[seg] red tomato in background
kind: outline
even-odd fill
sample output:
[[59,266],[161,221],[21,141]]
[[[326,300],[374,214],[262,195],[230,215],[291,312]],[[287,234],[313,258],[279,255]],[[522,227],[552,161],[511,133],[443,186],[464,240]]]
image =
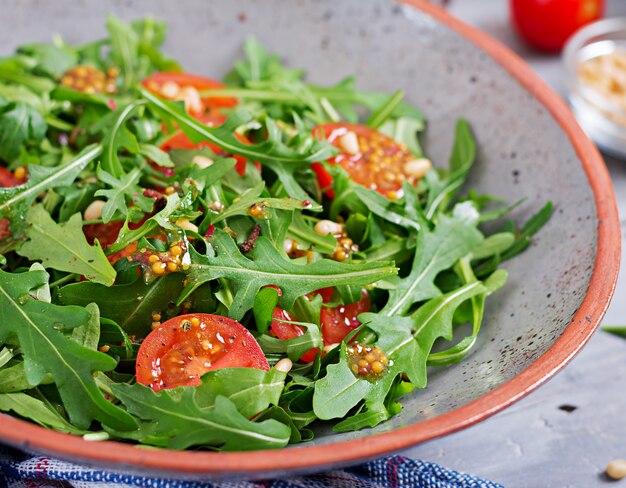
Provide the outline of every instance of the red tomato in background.
[[[331,164],[337,164],[344,168],[352,179],[357,183],[377,191],[386,197],[392,193],[401,190],[403,181],[411,178],[405,172],[404,165],[416,157],[403,145],[398,143],[394,139],[364,125],[344,123],[328,123],[316,127],[313,131],[314,135],[322,135],[332,144],[343,151],[327,161]],[[312,168],[316,173],[320,186],[330,198],[334,198],[334,193],[331,188],[333,179],[321,163],[313,163]],[[359,149],[357,153],[347,153],[342,144],[342,136],[352,131],[357,137]]]
[[[167,83],[175,83],[179,88],[192,87],[199,91],[206,91],[226,88],[224,84],[213,79],[189,73],[167,72],[158,72],[151,75],[142,81],[142,85],[157,95],[173,99],[178,97],[167,97],[162,91],[163,86]],[[238,99],[230,97],[203,97],[201,100],[205,110],[215,108],[230,108],[238,105]]]
[[602,17],[604,10],[604,0],[510,0],[511,13],[513,22],[518,31],[527,42],[538,49],[554,52],[560,51],[568,38],[576,31],[583,26]]
[[267,359],[255,339],[245,327],[230,318],[216,315],[198,313],[178,316],[166,321],[146,337],[140,347],[137,355],[136,370],[137,382],[150,387],[155,391],[180,386],[196,386],[201,384],[201,376],[208,371],[225,368],[254,368],[268,371],[270,368]]

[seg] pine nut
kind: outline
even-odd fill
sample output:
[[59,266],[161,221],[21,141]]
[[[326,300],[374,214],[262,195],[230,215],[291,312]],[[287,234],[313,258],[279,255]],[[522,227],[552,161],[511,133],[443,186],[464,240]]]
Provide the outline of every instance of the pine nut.
[[288,254],[290,254],[294,249],[294,241],[291,239],[287,239],[289,238],[285,239],[283,245],[284,251]]
[[181,218],[176,221],[176,225],[185,230],[193,231],[194,232],[198,232],[198,227],[187,219],[183,218]]
[[328,234],[336,235],[340,235],[343,233],[343,229],[342,225],[332,221],[328,220],[321,220],[315,224],[314,231],[320,235],[324,236]]
[[331,344],[324,346],[323,351],[326,355],[328,353],[340,345],[340,343],[333,343],[335,344]]
[[293,366],[293,362],[288,358],[283,358],[277,362],[275,366],[274,366],[276,370],[286,373],[289,373]]
[[404,165],[404,172],[408,175],[417,179],[424,177],[427,172],[432,168],[432,163],[429,159],[423,158],[415,159],[408,162]]
[[607,465],[606,469],[606,473],[611,479],[618,480],[626,477],[626,460],[613,460]]
[[179,95],[184,102],[187,112],[198,113],[202,112],[204,107],[200,96],[198,92],[194,87],[187,86],[180,89]]
[[105,207],[106,202],[100,200],[96,200],[89,204],[89,205],[85,210],[83,214],[84,220],[96,220],[102,218],[102,212],[104,205]]
[[358,138],[356,134],[351,131],[349,131],[339,137],[339,144],[342,150],[348,154],[353,155],[357,154],[360,150]]
[[167,98],[174,99],[178,97],[181,90],[178,84],[171,81],[166,81],[161,87],[160,92],[163,96]]
[[192,160],[192,164],[196,165],[202,169],[206,168],[214,164],[213,160],[205,156],[201,155],[195,155]]

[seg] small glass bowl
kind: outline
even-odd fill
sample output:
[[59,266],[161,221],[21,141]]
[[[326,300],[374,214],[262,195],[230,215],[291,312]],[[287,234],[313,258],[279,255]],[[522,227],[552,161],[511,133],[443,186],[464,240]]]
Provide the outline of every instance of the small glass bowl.
[[604,96],[597,90],[581,81],[579,70],[581,64],[596,57],[609,55],[617,51],[626,52],[626,18],[613,18],[595,22],[581,29],[568,40],[564,50],[563,57],[566,73],[566,79],[569,92],[569,102],[580,125],[599,147],[603,152],[622,158],[626,158],[626,93],[623,104],[616,104]]

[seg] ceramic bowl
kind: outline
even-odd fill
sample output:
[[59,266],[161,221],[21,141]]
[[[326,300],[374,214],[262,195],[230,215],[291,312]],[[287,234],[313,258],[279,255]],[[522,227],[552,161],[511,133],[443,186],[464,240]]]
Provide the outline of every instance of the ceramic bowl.
[[240,53],[243,40],[252,33],[268,48],[281,53],[289,65],[307,68],[310,81],[327,84],[355,74],[363,89],[392,92],[400,87],[429,118],[425,146],[436,164],[445,164],[452,144],[454,121],[461,116],[469,119],[479,142],[478,161],[468,186],[515,201],[525,197],[527,202],[512,215],[521,222],[551,199],[555,204],[555,215],[526,252],[506,264],[511,278],[505,289],[489,300],[477,350],[461,364],[432,371],[428,387],[407,397],[401,414],[379,427],[340,435],[320,427],[313,442],[275,451],[244,453],[183,452],[148,450],[111,442],[91,443],[6,416],[0,416],[0,440],[16,446],[66,459],[128,471],[148,471],[188,477],[262,477],[341,466],[380,456],[469,426],[512,404],[552,376],[580,350],[597,326],[609,302],[616,280],[620,250],[620,230],[612,186],[602,159],[562,101],[521,60],[486,35],[448,16],[442,9],[414,0],[399,3],[383,0],[226,0],[173,2],[169,0],[60,1],[0,0],[0,47],[8,55],[18,43],[49,40],[52,33],[61,33],[69,43],[89,40],[104,34],[104,20],[108,11],[128,20],[151,13],[170,22],[167,51],[192,71],[220,77]]

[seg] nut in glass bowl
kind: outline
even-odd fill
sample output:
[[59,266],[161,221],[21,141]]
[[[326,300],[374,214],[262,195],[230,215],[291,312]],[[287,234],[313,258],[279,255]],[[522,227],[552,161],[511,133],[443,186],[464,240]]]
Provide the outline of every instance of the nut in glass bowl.
[[585,27],[579,31],[568,41],[563,54],[569,93],[569,101],[573,111],[581,126],[604,152],[622,158],[626,158],[626,18],[614,18],[596,22]]

